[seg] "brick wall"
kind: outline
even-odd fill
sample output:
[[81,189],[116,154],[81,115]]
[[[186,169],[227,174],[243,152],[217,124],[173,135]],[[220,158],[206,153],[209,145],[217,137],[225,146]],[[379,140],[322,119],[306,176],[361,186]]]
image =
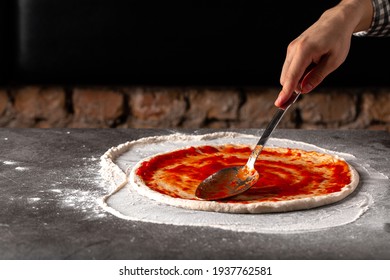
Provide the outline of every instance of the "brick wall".
[[[27,86],[25,87],[0,89],[0,127],[81,128],[106,128],[111,127],[132,128],[263,128],[271,118],[275,108],[273,104],[280,88],[174,88],[120,87],[116,88],[94,87],[49,87]],[[359,129],[378,129],[390,131],[390,89],[335,89],[331,90],[319,90],[302,97],[286,114],[280,125],[281,128],[324,129],[322,128]]]

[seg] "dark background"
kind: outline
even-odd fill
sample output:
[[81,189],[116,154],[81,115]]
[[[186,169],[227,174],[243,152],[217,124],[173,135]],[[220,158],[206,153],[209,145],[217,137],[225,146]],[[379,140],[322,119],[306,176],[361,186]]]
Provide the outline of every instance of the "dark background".
[[[279,86],[279,77],[288,44],[308,27],[317,20],[324,10],[333,6],[340,1],[214,1],[90,0],[1,0],[0,5],[0,43],[1,84],[97,84],[136,85],[186,85]],[[378,68],[387,68],[390,63],[388,52],[390,45],[390,38],[353,38],[352,47],[346,62],[326,79],[322,86],[389,86],[389,73]]]

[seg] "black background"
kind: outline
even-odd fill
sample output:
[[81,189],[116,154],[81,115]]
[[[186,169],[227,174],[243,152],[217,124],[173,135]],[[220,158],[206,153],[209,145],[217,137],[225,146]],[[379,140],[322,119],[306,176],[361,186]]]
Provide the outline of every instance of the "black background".
[[[44,84],[94,84],[177,85],[279,86],[279,77],[288,44],[308,27],[317,20],[324,10],[335,5],[339,1],[219,1],[79,0],[54,1],[50,0],[3,0],[0,5],[1,19],[0,36],[4,38],[0,47],[2,67],[1,82],[7,84],[39,83]],[[353,37],[351,50],[346,62],[326,79],[322,86],[389,86],[389,73],[386,69],[390,61],[388,51],[390,44],[389,38],[357,38]]]

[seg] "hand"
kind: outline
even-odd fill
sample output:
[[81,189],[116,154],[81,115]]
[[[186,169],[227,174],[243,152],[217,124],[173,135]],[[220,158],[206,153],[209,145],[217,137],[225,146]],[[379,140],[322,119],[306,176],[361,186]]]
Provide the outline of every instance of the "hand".
[[[280,82],[283,87],[275,103],[276,106],[281,107],[290,97],[293,91],[298,91],[302,93],[308,93],[322,82],[329,74],[340,66],[345,60],[348,54],[350,47],[352,34],[358,31],[368,29],[371,23],[372,15],[373,14],[371,0],[366,1],[358,0],[359,1],[352,0],[348,1],[343,1],[335,7],[324,12],[320,19],[311,26],[297,38],[289,44],[285,61],[281,73]],[[371,10],[364,5],[370,5]]]

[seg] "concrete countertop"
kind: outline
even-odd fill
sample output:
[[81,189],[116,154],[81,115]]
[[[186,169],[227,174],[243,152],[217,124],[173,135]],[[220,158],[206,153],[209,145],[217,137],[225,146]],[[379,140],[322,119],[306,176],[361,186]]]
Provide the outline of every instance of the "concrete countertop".
[[[100,156],[113,146],[143,137],[173,133],[177,130],[137,129],[0,129],[0,259],[390,259],[390,180],[382,199],[374,201],[375,211],[368,211],[354,223],[313,232],[284,234],[244,233],[206,227],[175,226],[123,220],[105,211],[97,204],[97,199],[107,193],[107,183],[100,178]],[[294,130],[277,130],[273,136],[308,142],[326,149],[352,154],[386,177],[390,178],[390,133],[373,131],[353,131],[320,130],[316,131]],[[180,130],[184,133],[208,133],[214,130]],[[259,130],[234,130],[238,132],[259,134]],[[373,215],[379,215],[384,219],[373,219]]]

